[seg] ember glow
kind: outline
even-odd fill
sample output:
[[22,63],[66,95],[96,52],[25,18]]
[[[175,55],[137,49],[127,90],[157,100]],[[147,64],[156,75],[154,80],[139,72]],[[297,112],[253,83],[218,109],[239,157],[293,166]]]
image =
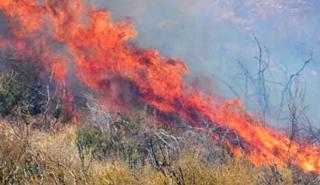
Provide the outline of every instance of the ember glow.
[[[107,77],[113,75],[129,81],[135,85],[138,91],[138,97],[146,103],[160,111],[176,114],[190,122],[194,127],[201,128],[204,120],[235,131],[242,138],[244,151],[240,152],[237,148],[230,148],[237,155],[244,155],[257,166],[275,164],[281,168],[289,164],[295,165],[307,172],[315,172],[320,173],[320,145],[305,145],[290,141],[286,136],[268,128],[261,126],[255,117],[242,108],[241,101],[237,100],[223,103],[215,97],[206,96],[200,92],[194,91],[183,78],[188,73],[188,69],[182,61],[161,56],[156,50],[139,49],[130,43],[130,39],[135,38],[137,34],[129,19],[122,22],[112,22],[110,12],[84,3],[80,0],[48,0],[44,2],[33,0],[0,0],[0,9],[2,18],[7,25],[6,32],[2,36],[0,42],[1,50],[14,50],[16,57],[29,59],[31,61],[40,61],[47,71],[51,71],[57,83],[69,87],[68,73],[72,72],[80,80],[93,91],[106,96],[111,93]],[[72,102],[72,97],[67,92],[66,99]]]

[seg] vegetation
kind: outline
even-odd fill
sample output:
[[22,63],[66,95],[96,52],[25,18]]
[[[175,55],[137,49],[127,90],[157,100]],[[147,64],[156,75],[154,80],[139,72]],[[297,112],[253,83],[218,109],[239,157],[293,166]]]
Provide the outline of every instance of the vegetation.
[[[226,142],[212,139],[212,130],[228,135],[228,131],[211,125],[200,133],[195,129],[189,127],[182,121],[177,118],[176,124],[164,124],[144,110],[138,109],[129,114],[109,111],[94,98],[90,96],[84,97],[85,101],[81,105],[80,116],[76,116],[74,120],[66,119],[69,113],[67,106],[63,103],[65,95],[57,93],[59,87],[51,81],[50,71],[46,73],[47,78],[40,78],[39,67],[36,63],[24,63],[7,58],[0,75],[0,184],[81,184],[114,185],[120,184],[176,185],[263,185],[320,184],[320,177],[316,174],[306,174],[293,166],[281,169],[274,166],[268,166],[256,167],[244,158],[234,157],[228,152]],[[301,112],[303,99],[298,87],[296,92],[292,94],[292,101],[290,105],[291,115],[297,116],[296,112]],[[295,140],[304,135],[295,133],[298,127],[296,117],[292,117],[292,130],[290,139]],[[263,99],[261,106],[266,108],[267,103]],[[267,111],[261,113],[265,119]]]
[[[155,166],[147,162],[143,165],[132,167],[133,161],[127,160],[123,160],[128,156],[122,156],[118,148],[111,148],[109,152],[115,156],[102,159],[100,154],[103,150],[96,151],[100,145],[94,142],[108,140],[106,136],[99,131],[91,129],[79,129],[74,125],[68,125],[61,127],[59,131],[55,133],[45,132],[24,127],[13,126],[9,123],[5,122],[1,122],[0,127],[1,131],[0,138],[2,142],[0,144],[0,178],[1,184],[231,184],[293,184],[292,170],[288,169],[284,169],[275,171],[268,167],[256,168],[244,159],[238,158],[230,159],[223,164],[219,165],[214,165],[200,158],[198,153],[188,149],[181,151],[178,158],[170,163],[163,158],[158,161],[160,166]],[[129,151],[125,147],[124,152]]]

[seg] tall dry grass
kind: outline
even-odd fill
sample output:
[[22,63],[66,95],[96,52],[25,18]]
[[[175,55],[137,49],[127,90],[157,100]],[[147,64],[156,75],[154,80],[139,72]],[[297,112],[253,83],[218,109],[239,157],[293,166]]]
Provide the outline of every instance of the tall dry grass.
[[221,165],[217,165],[209,164],[196,156],[194,152],[186,151],[182,152],[178,160],[160,170],[153,167],[147,164],[142,167],[133,169],[126,163],[120,159],[107,160],[103,161],[94,159],[86,155],[86,160],[82,163],[79,156],[75,142],[77,130],[77,127],[73,125],[66,126],[56,133],[33,130],[24,126],[17,127],[2,121],[0,125],[0,184],[81,184],[114,185],[118,184],[122,185],[174,185],[178,184],[191,185],[229,185],[282,184],[286,185],[293,184],[292,175],[291,171],[286,169],[278,171],[279,178],[268,168],[256,168],[247,161],[240,158],[233,159]]

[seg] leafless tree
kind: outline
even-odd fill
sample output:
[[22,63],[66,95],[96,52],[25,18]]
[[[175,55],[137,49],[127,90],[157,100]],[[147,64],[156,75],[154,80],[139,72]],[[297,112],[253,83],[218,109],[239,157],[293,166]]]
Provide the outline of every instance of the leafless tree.
[[297,82],[294,82],[293,86],[290,90],[290,97],[291,97],[288,101],[289,119],[290,127],[290,131],[289,136],[290,140],[298,140],[300,139],[299,132],[300,132],[302,128],[301,127],[303,126],[301,122],[303,121],[302,118],[306,113],[308,106],[305,106],[305,88],[301,87],[301,83],[299,81],[295,81]]
[[293,95],[292,94],[291,90],[292,86],[295,82],[295,81],[299,80],[300,76],[301,76],[305,69],[312,60],[313,56],[313,53],[311,52],[310,56],[296,72],[292,73],[287,81],[283,85],[283,89],[281,93],[281,97],[279,106],[278,115],[279,113],[278,117],[279,117],[283,110],[283,107],[286,99],[290,101],[291,100]]
[[[266,120],[266,116],[270,114],[270,98],[269,87],[266,78],[266,72],[268,71],[269,67],[270,59],[270,55],[269,51],[267,47],[263,47],[258,39],[254,34],[253,37],[258,49],[258,56],[254,57],[254,58],[257,62],[257,70],[256,74],[253,74],[244,63],[238,60],[238,64],[242,73],[243,78],[244,76],[244,93],[243,91],[244,97],[244,101],[247,102],[251,100],[251,98],[256,99],[259,110],[260,116],[260,120],[264,125]],[[253,93],[249,93],[250,89]]]

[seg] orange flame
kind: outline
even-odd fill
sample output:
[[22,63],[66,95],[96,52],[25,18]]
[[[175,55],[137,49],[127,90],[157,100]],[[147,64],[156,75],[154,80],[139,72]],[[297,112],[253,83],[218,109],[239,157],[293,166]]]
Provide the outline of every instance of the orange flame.
[[[111,21],[111,14],[107,10],[99,9],[86,4],[80,0],[48,0],[44,3],[34,0],[0,0],[0,10],[3,14],[8,25],[8,35],[0,38],[0,45],[2,49],[14,48],[18,56],[39,59],[49,70],[54,71],[54,78],[58,81],[66,81],[67,75],[66,63],[72,66],[76,76],[92,89],[102,94],[107,93],[105,78],[107,74],[115,74],[134,83],[139,91],[139,95],[145,102],[161,111],[177,114],[190,122],[193,126],[201,128],[201,124],[204,120],[235,130],[245,142],[246,155],[255,165],[275,164],[282,167],[290,163],[299,167],[307,172],[320,172],[320,156],[319,145],[305,145],[290,141],[287,137],[268,128],[261,126],[250,113],[244,111],[239,100],[224,103],[220,103],[213,97],[209,97],[197,92],[192,91],[190,86],[183,78],[189,71],[182,61],[161,56],[154,50],[146,50],[137,48],[128,41],[138,35],[129,21],[115,23]],[[241,151],[237,148],[233,148],[234,155],[241,155]]]

